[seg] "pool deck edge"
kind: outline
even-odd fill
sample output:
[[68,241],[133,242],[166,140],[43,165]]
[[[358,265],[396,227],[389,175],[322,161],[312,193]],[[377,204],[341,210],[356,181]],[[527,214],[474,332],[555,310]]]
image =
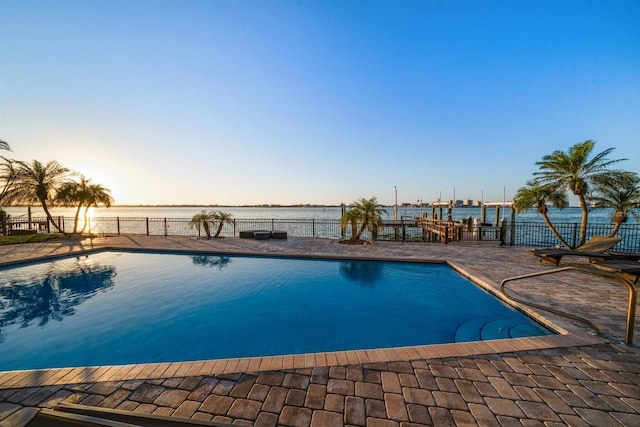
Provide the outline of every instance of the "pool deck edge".
[[553,335],[442,344],[345,351],[208,360],[89,367],[61,368],[34,370],[4,371],[0,372],[0,389],[64,385],[76,383],[157,379],[186,376],[204,376],[226,374],[256,373],[269,371],[338,366],[357,364],[373,364],[381,362],[405,362],[419,360],[536,350],[566,347],[578,347],[606,343],[606,339],[586,334],[559,334]]

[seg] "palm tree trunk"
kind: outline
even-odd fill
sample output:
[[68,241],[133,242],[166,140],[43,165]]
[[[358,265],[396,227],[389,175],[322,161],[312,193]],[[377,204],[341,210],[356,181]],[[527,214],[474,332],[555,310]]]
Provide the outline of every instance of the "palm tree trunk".
[[63,232],[63,231],[54,220],[51,214],[48,209],[46,202],[47,201],[41,200],[41,204],[45,213],[47,217],[50,222],[59,233],[67,234]]
[[83,227],[80,233],[80,234],[84,233],[88,223],[88,212],[89,206],[88,204],[85,208],[83,219],[84,219]]
[[545,222],[548,227],[552,232],[556,238],[560,241],[561,244],[568,248],[572,248],[571,247],[562,237],[553,225],[548,217],[546,213],[542,213],[543,218]]
[[219,222],[217,230],[214,236],[214,238],[218,238],[218,237],[222,230],[224,223],[225,222],[220,221],[220,224]]
[[581,221],[581,225],[579,237],[579,241],[578,246],[584,244],[586,240],[586,234],[588,219],[588,209],[586,200],[584,194],[578,194],[579,201],[582,212]]
[[[82,203],[79,203],[79,204],[76,211],[75,216],[73,232],[73,234],[76,234],[77,232],[78,221],[80,212],[82,205]],[[86,224],[86,221],[85,222]],[[83,229],[84,231],[84,228]]]
[[609,237],[614,237],[617,232],[621,226],[623,222],[617,221],[614,222],[614,227],[608,236]]
[[366,228],[368,223],[367,219],[365,218],[363,221],[361,226],[356,236],[355,235],[355,240],[359,240],[361,237],[361,236]]
[[207,238],[207,239],[211,238],[210,229],[209,223],[207,221],[203,221],[203,227],[205,231]]

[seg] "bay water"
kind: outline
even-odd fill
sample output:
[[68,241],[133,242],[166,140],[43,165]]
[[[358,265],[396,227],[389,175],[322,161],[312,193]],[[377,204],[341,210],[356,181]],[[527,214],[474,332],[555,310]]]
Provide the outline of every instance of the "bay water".
[[[206,207],[164,206],[115,206],[108,208],[90,208],[89,217],[130,218],[190,218],[202,211],[222,211],[232,214],[234,219],[326,219],[339,220],[342,212],[340,207],[228,207],[216,206]],[[550,208],[548,216],[553,223],[580,223],[581,211],[577,206],[564,209]],[[611,224],[612,209],[604,208],[595,208],[590,210],[589,217],[589,223],[600,224]],[[452,218],[456,221],[468,218],[481,218],[482,210],[478,207],[462,207],[452,209]],[[510,206],[501,207],[498,213],[495,206],[487,206],[485,222],[496,224],[496,213],[499,221],[503,217],[510,221],[511,215],[511,210]],[[398,207],[397,213],[398,219],[404,218],[408,219],[425,214],[432,217],[432,208]],[[533,210],[516,214],[516,222],[543,222],[543,217]],[[50,209],[52,216],[74,217],[76,208],[55,207]],[[28,217],[28,207],[5,207],[4,210],[13,217]],[[45,217],[44,213],[41,207],[35,205],[31,210],[32,217]],[[385,214],[382,219],[393,219],[393,207],[384,207]],[[442,214],[446,220],[448,214],[447,209],[443,209]],[[628,224],[636,223],[634,219],[630,214]],[[440,211],[436,207],[435,212],[440,217]]]

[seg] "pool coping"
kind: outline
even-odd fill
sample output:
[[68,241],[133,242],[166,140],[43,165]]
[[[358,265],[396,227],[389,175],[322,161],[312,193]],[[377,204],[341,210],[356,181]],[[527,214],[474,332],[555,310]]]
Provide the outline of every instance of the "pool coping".
[[171,253],[195,253],[217,255],[233,255],[284,258],[331,259],[446,264],[493,295],[557,332],[553,335],[455,343],[423,345],[363,350],[351,350],[300,354],[176,362],[43,369],[29,370],[0,371],[0,389],[59,385],[92,382],[153,379],[188,376],[203,376],[225,374],[256,373],[265,371],[380,363],[488,354],[600,344],[608,341],[604,338],[586,333],[571,332],[555,324],[539,313],[509,299],[500,293],[496,284],[471,274],[458,264],[443,260],[431,260],[395,257],[391,258],[364,256],[299,255],[266,253],[247,251],[190,250],[147,248],[136,248],[106,245],[98,248],[84,249],[71,253],[50,255],[0,263],[0,267],[8,267],[28,263],[83,256],[108,251]]

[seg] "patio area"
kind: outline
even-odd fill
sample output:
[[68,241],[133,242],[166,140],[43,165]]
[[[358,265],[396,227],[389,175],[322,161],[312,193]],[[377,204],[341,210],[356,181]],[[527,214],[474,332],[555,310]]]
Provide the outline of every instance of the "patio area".
[[[563,333],[556,336],[377,350],[324,353],[307,355],[38,371],[0,372],[0,425],[24,426],[37,410],[63,402],[243,425],[270,426],[420,426],[424,425],[539,426],[619,426],[640,425],[640,333],[637,320],[633,348],[621,343],[625,335],[627,291],[623,284],[603,277],[576,272],[566,272],[509,283],[509,295],[592,320],[604,333],[599,338],[585,325],[545,311],[523,307],[529,314],[554,324]],[[445,261],[490,291],[498,293],[501,279],[550,269],[522,248],[498,247],[495,242],[464,242],[449,245],[385,244],[358,246],[343,245],[333,240],[298,238],[263,240],[229,238],[208,240],[186,237],[118,236],[79,240],[60,240],[46,243],[0,246],[0,264],[74,254],[105,248],[154,249],[224,253],[428,261]]]

